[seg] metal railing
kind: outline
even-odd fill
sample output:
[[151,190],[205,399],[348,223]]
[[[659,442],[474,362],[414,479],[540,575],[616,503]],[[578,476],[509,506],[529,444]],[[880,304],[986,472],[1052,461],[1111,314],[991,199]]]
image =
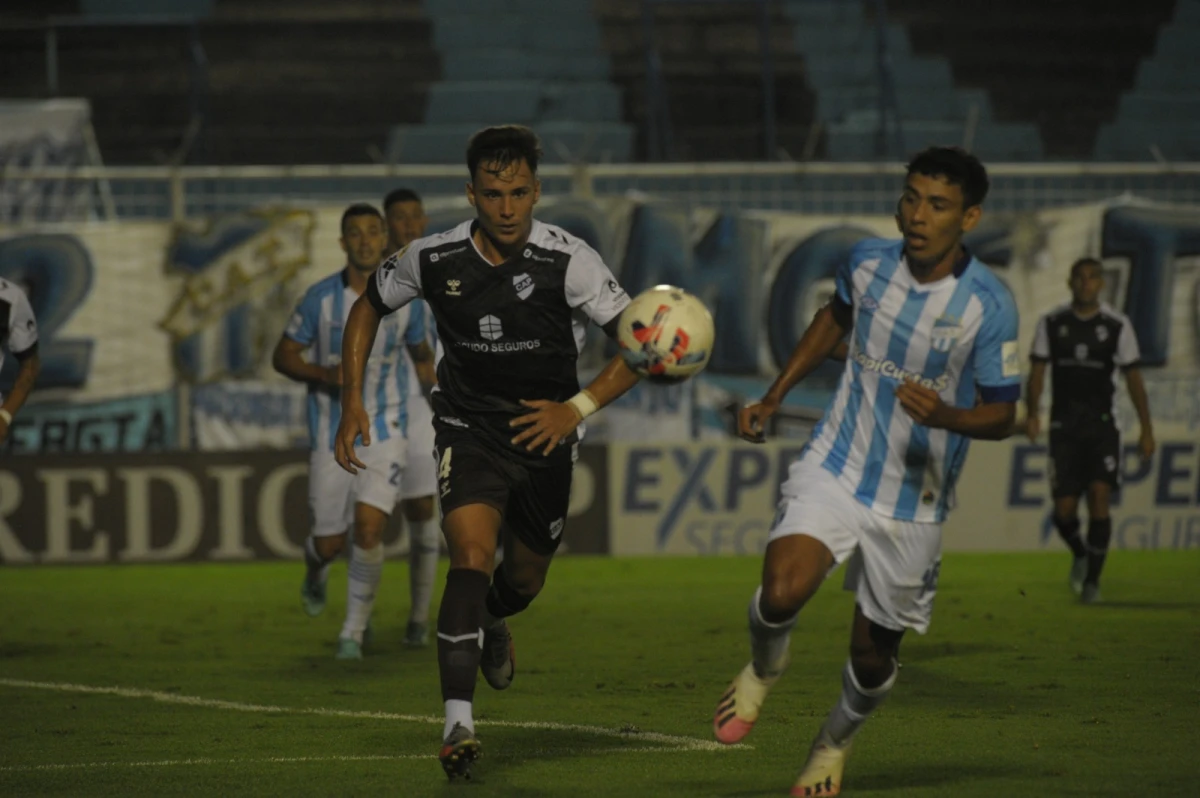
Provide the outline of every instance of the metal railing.
[[[42,211],[38,198],[51,195],[61,181],[90,182],[96,187],[89,219],[113,219],[100,200],[99,186],[108,186],[116,219],[180,219],[226,213],[274,204],[303,205],[380,200],[388,190],[404,184],[428,198],[461,197],[465,174],[462,165],[399,166],[379,165],[305,166],[80,167],[76,168],[0,169],[0,218],[20,225],[60,221]],[[898,163],[777,162],[773,163],[697,163],[546,165],[539,169],[544,194],[588,199],[636,193],[688,204],[721,209],[796,211],[817,214],[891,214],[905,169]],[[1015,163],[988,165],[992,188],[985,206],[992,211],[1018,211],[1083,204],[1129,194],[1161,202],[1200,205],[1200,162],[1175,164]]]

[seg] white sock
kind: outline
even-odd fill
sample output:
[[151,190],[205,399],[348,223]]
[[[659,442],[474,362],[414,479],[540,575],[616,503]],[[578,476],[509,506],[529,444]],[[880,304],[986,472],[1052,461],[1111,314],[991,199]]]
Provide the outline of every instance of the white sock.
[[760,605],[762,589],[761,584],[752,598],[749,608],[749,627],[751,642],[752,657],[756,673],[761,677],[766,678],[778,676],[786,667],[790,642],[790,631],[794,627],[797,615],[782,623],[770,623],[762,617]]
[[439,551],[438,542],[438,525],[434,518],[417,522],[408,521],[410,532],[410,549],[409,553],[411,606],[409,620],[418,623],[428,623],[430,608],[437,568]]
[[852,665],[848,660],[843,671],[843,690],[838,702],[828,717],[821,731],[838,747],[844,747],[874,710],[881,705],[895,683],[898,673],[898,667],[893,659],[893,671],[887,680],[878,687],[870,689],[863,688],[859,683],[854,673]]
[[317,549],[314,536],[310,535],[306,540],[304,549],[305,557],[305,563],[307,568],[306,579],[311,584],[321,584],[327,581],[330,567],[332,560],[326,560],[322,558]]
[[445,720],[443,736],[443,740],[448,737],[455,724],[459,723],[474,734],[473,706],[471,702],[451,699],[445,701]]
[[340,637],[353,639],[361,644],[363,633],[370,618],[381,574],[384,559],[383,546],[377,545],[370,549],[364,549],[355,544],[352,548],[352,553],[348,571],[348,592],[346,616]]

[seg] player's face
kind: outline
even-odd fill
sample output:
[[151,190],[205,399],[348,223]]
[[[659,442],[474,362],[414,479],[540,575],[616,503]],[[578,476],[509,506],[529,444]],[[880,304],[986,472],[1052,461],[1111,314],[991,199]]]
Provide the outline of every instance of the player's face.
[[349,265],[359,271],[370,272],[377,268],[382,261],[386,239],[382,220],[375,215],[365,214],[348,218],[343,227],[343,234],[340,240],[342,248],[346,254]]
[[386,211],[387,230],[389,239],[389,248],[395,251],[407,246],[413,241],[423,236],[428,222],[421,201],[400,201],[392,204]]
[[467,186],[468,201],[475,207],[480,225],[486,236],[499,250],[506,251],[522,246],[527,240],[531,232],[534,206],[540,197],[540,184],[527,163],[523,159],[499,171],[494,164],[480,163],[472,180]]
[[1091,306],[1097,303],[1104,286],[1104,281],[1100,268],[1093,264],[1084,264],[1074,270],[1069,280],[1068,284],[1072,292],[1073,303],[1078,306]]
[[905,242],[905,252],[910,262],[923,267],[934,267],[953,255],[964,233],[974,228],[981,214],[979,206],[965,207],[964,197],[960,186],[948,183],[944,177],[938,176],[933,177],[915,173],[907,177],[905,188],[899,203],[897,219]]

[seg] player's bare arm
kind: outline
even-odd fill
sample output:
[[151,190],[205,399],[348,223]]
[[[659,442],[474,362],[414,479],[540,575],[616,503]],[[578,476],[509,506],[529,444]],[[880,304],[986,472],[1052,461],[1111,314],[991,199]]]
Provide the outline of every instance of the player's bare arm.
[[339,387],[341,383],[341,370],[339,365],[324,367],[304,360],[303,354],[309,347],[284,335],[277,344],[272,357],[273,368],[279,373],[295,381],[316,383],[331,387]]
[[407,350],[412,360],[418,379],[428,398],[429,392],[437,382],[436,372],[434,366],[434,352],[427,342],[423,341],[415,345],[408,346]]
[[1041,395],[1044,389],[1046,368],[1046,362],[1035,360],[1032,363],[1030,375],[1027,387],[1026,400],[1027,417],[1026,422],[1026,432],[1030,441],[1036,443],[1040,433],[1040,424],[1039,411]]
[[788,392],[802,379],[810,373],[833,353],[852,328],[850,308],[834,300],[817,313],[791,355],[787,364],[760,402],[744,408],[738,414],[738,435],[747,441],[759,443],[764,441],[765,421],[776,412]]
[[4,398],[3,404],[0,408],[5,412],[0,413],[0,443],[4,442],[7,438],[12,417],[16,415],[23,406],[29,394],[33,388],[40,370],[40,359],[36,343],[33,347],[15,356],[20,362],[18,373],[11,391]]
[[352,306],[343,334],[342,360],[341,367],[343,383],[342,397],[342,412],[335,443],[335,458],[340,466],[353,474],[366,467],[355,455],[355,441],[361,437],[362,446],[370,445],[370,421],[362,402],[362,387],[367,358],[373,346],[381,318],[365,292]]
[[1129,390],[1131,399],[1139,418],[1140,433],[1138,449],[1142,457],[1147,459],[1152,456],[1156,448],[1148,400],[1142,376],[1139,368],[1133,367],[1125,369],[1126,384]]
[[978,404],[971,408],[959,408],[946,404],[935,390],[908,381],[900,383],[895,395],[905,412],[918,423],[928,427],[944,429],[976,439],[1001,440],[1007,437],[1011,430],[1016,411],[1015,402],[998,402]]
[[[621,356],[617,354],[581,393],[567,402],[561,403],[544,400],[522,400],[522,404],[534,411],[509,423],[514,427],[527,427],[511,441],[516,445],[528,441],[526,449],[533,452],[544,445],[543,453],[549,455],[587,416],[614,401],[633,387],[640,379],[628,366]],[[610,338],[614,337],[618,319],[614,318],[603,328]]]

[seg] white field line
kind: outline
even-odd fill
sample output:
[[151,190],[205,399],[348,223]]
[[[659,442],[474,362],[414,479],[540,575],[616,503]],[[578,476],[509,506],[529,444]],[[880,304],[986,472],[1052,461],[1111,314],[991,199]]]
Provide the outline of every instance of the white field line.
[[434,759],[435,755],[378,755],[372,756],[277,757],[250,759],[224,759],[196,758],[169,760],[120,762],[116,761],[83,763],[57,764],[48,764],[0,767],[0,772],[19,772],[58,771],[84,769],[165,767],[178,766],[213,765],[314,763],[411,760],[416,759]]
[[[164,703],[185,705],[204,708],[267,714],[295,714],[331,717],[387,720],[440,725],[444,722],[442,718],[432,716],[322,708],[288,707],[245,703],[183,695],[135,688],[106,687],[0,678],[0,686],[77,693],[148,699]],[[667,748],[635,749],[613,749],[613,752],[630,751],[660,751],[673,749],[684,751],[725,751],[749,747],[743,745],[727,746],[708,740],[651,732],[629,732],[598,726],[531,721],[479,720],[476,725],[496,727],[563,731],[592,734],[601,737],[657,743]],[[176,760],[180,762],[200,762],[203,760]]]

